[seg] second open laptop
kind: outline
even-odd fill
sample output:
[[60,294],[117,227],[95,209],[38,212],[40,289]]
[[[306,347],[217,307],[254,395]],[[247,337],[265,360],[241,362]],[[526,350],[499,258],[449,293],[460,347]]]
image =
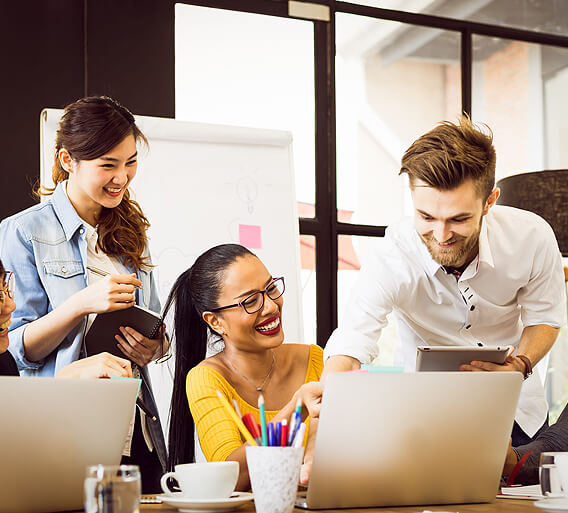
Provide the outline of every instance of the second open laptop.
[[321,509],[490,502],[496,497],[523,378],[521,374],[512,372],[478,373],[455,372],[390,374],[366,373],[337,373],[327,377],[321,411],[310,479],[306,497],[299,500],[297,506],[312,509]]
[[0,431],[0,492],[2,513],[41,513],[83,509],[83,484],[87,465],[99,464],[119,464],[130,422],[132,418],[140,380],[67,379],[0,377],[0,408],[1,412]]

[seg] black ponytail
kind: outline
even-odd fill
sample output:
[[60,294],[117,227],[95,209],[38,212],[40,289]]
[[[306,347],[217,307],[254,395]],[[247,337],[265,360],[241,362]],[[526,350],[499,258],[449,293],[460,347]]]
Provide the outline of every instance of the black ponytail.
[[176,464],[194,462],[194,423],[188,405],[186,391],[186,379],[188,372],[206,357],[209,328],[202,318],[203,312],[217,307],[222,284],[224,271],[238,258],[254,254],[244,247],[237,244],[224,244],[212,248],[199,256],[193,265],[179,276],[174,284],[167,300],[163,315],[165,317],[172,304],[174,304],[174,326],[173,339],[175,359],[175,372],[170,414],[170,422],[168,446],[168,467],[171,471]]

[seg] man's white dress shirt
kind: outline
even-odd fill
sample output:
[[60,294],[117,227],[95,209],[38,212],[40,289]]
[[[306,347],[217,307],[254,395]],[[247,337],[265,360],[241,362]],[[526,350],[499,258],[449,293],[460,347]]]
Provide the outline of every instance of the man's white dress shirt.
[[[399,344],[395,354],[395,365],[404,366],[406,370],[415,370],[416,348],[420,345],[511,345],[517,347],[524,327],[543,324],[558,328],[566,323],[566,298],[561,256],[552,228],[539,216],[523,210],[498,205],[493,207],[483,219],[479,242],[479,253],[458,279],[434,261],[414,228],[413,218],[408,218],[388,228],[384,239],[363,265],[340,326],[331,335],[324,352],[324,360],[333,355],[348,355],[368,364],[378,355],[381,330],[387,325],[386,316],[394,310],[398,325]],[[528,436],[533,436],[545,421],[548,409],[541,382],[535,373],[524,382],[515,419]]]

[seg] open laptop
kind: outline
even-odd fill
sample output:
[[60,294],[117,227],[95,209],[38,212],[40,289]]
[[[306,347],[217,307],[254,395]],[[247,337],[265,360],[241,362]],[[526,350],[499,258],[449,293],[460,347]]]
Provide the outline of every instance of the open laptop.
[[306,497],[297,500],[296,506],[312,509],[322,509],[487,502],[493,501],[497,493],[523,378],[521,374],[512,372],[478,373],[455,372],[388,374],[366,373],[337,373],[327,377],[319,421],[311,474]]
[[139,380],[107,380],[0,377],[0,508],[3,513],[41,513],[83,509],[83,484],[86,466],[93,464],[119,464],[139,387]]

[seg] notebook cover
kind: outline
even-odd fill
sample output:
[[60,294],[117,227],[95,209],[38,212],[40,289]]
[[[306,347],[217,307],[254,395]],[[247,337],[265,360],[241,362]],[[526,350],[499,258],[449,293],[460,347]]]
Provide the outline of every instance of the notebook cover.
[[161,319],[160,315],[135,305],[127,309],[97,314],[85,338],[85,344],[87,356],[91,356],[102,352],[106,352],[124,358],[129,358],[119,349],[115,335],[120,335],[119,327],[123,326],[132,328],[149,338],[155,338],[156,335],[161,325],[160,321]]

